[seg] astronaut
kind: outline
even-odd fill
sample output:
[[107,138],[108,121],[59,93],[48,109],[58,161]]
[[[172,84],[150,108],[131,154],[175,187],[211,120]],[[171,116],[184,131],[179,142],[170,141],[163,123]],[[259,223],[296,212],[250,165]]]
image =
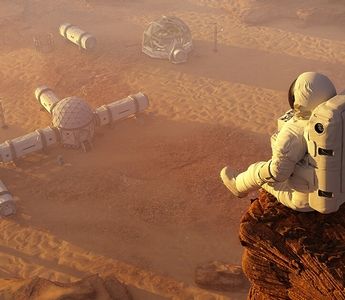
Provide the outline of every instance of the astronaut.
[[304,133],[312,111],[320,104],[336,95],[336,90],[332,82],[325,75],[314,72],[305,72],[298,76],[291,84],[288,95],[289,104],[293,112],[292,117],[284,123],[279,132],[271,137],[272,157],[267,161],[261,161],[250,165],[246,171],[239,173],[227,166],[222,169],[220,175],[223,182],[228,189],[236,196],[240,198],[246,197],[249,192],[262,188],[274,196],[278,201],[294,210],[307,212],[314,210],[309,205],[308,196],[312,184],[308,175],[308,168],[304,168],[308,148]]

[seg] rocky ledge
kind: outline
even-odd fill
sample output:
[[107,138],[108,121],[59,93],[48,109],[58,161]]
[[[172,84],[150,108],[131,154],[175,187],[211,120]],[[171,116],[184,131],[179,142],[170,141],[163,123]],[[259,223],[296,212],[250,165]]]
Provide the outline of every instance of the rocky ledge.
[[338,212],[328,215],[324,215],[317,212],[303,213],[294,211],[282,205],[271,195],[261,190],[257,199],[253,200],[248,210],[242,218],[240,228],[240,240],[244,248],[242,263],[243,270],[252,285],[247,299],[258,299],[326,300],[330,299],[339,300],[345,299],[345,205],[342,206]]

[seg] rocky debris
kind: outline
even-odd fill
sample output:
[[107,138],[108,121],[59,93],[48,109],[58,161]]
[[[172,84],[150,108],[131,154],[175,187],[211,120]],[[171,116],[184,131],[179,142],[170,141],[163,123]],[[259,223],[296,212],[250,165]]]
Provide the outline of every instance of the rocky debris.
[[248,281],[245,276],[240,266],[235,266],[218,261],[214,261],[203,265],[198,266],[195,271],[195,282],[199,287],[207,289],[222,291],[234,291],[248,287]]
[[299,20],[303,21],[304,25],[335,25],[333,24],[341,25],[345,25],[345,14],[344,7],[339,6],[335,7],[321,7],[314,6],[306,8],[301,8],[296,10],[296,15]]
[[341,26],[345,24],[345,8],[341,0],[307,0],[301,1],[297,0],[281,1],[278,7],[276,0],[262,0],[258,1],[254,0],[241,0],[241,5],[236,8],[236,14],[242,22],[250,26],[258,26],[263,25],[274,26],[275,23],[287,22],[293,25],[303,26]]
[[44,300],[42,299],[57,300],[65,299],[72,300],[133,300],[126,287],[113,277],[110,276],[103,279],[97,275],[93,275],[76,282],[70,283],[60,283],[37,277],[32,279],[5,279],[0,280],[0,299],[12,300]]
[[242,218],[240,228],[240,240],[245,249],[242,261],[243,271],[251,283],[248,299],[271,299],[277,300],[281,299],[304,300],[340,300],[345,299],[345,205],[341,206],[338,212],[326,215],[315,212],[304,213],[294,211],[282,205],[271,195],[261,190],[259,194],[259,198],[254,200],[246,213]]

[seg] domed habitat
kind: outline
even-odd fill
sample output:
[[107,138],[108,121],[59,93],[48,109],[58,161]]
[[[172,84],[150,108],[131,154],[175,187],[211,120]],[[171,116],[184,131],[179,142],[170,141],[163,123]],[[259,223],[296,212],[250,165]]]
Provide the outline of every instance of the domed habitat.
[[61,134],[62,143],[66,146],[70,146],[76,148],[80,147],[86,141],[90,142],[94,134],[94,112],[86,102],[82,99],[75,97],[68,97],[58,102],[53,109],[52,114],[52,125],[57,128],[58,128]]
[[188,54],[193,49],[192,36],[189,27],[179,18],[171,16],[162,16],[162,17],[150,23],[143,35],[142,50],[144,53],[153,58],[169,59],[173,63],[179,63],[186,62]]

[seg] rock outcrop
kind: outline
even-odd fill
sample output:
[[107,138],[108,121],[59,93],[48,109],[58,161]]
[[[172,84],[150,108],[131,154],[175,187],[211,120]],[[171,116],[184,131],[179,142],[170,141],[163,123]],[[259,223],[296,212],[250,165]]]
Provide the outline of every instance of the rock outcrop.
[[242,261],[243,271],[251,283],[251,288],[247,299],[260,299],[325,300],[331,299],[338,300],[345,299],[345,205],[342,206],[338,212],[328,215],[324,215],[317,212],[303,213],[294,211],[282,205],[272,195],[260,190],[259,198],[254,200],[246,213],[242,218],[240,229],[240,240],[245,249]]
[[0,279],[0,299],[15,300],[41,300],[45,299],[54,300],[66,299],[71,300],[133,300],[126,287],[113,277],[108,277],[104,279],[96,275],[94,275],[76,282],[70,283],[61,283],[52,281],[38,277],[31,279]]

